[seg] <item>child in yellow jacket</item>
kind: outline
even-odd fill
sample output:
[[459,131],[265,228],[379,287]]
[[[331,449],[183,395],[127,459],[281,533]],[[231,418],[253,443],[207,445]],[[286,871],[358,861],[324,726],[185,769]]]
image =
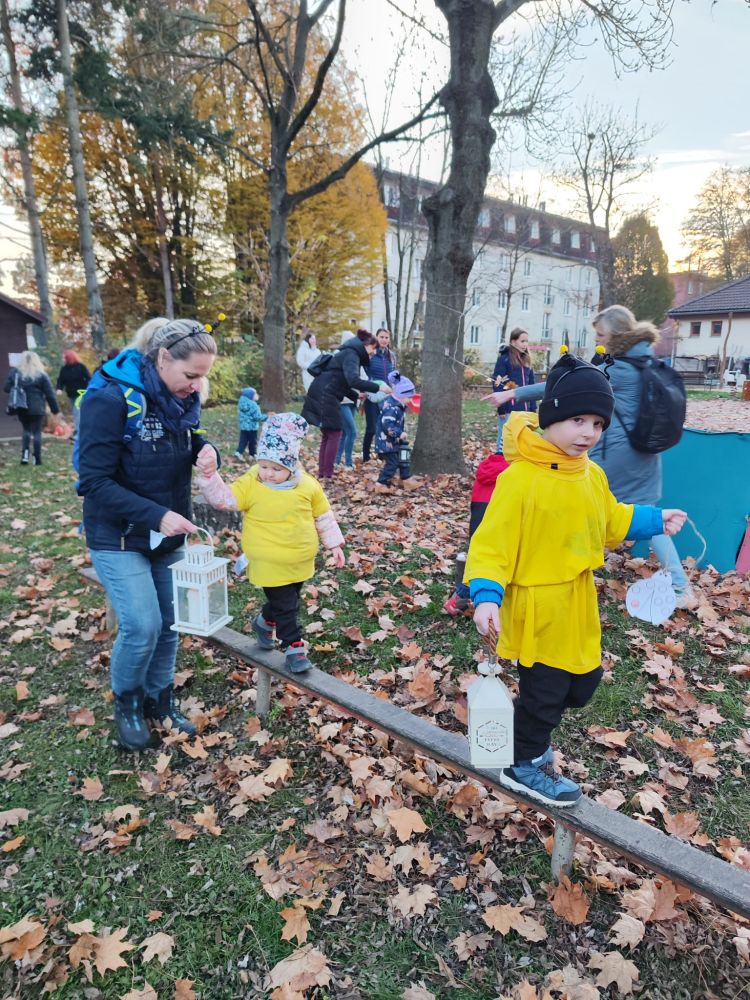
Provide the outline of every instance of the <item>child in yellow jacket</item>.
[[581,797],[580,787],[554,770],[550,739],[566,708],[582,708],[592,698],[601,678],[601,632],[593,571],[604,563],[604,547],[613,547],[626,539],[645,539],[660,533],[675,535],[685,522],[686,512],[617,502],[610,491],[605,474],[587,455],[611,421],[615,400],[605,372],[565,352],[550,372],[539,413],[512,413],[505,429],[504,454],[511,466],[503,475],[503,488],[494,492],[482,521],[471,539],[465,574],[475,608],[474,620],[481,635],[498,635],[497,654],[519,663],[519,695],[515,703],[514,765],[501,772],[501,783],[540,802],[569,807]]
[[257,464],[230,486],[226,485],[217,471],[210,477],[198,476],[197,484],[209,504],[217,509],[243,511],[242,550],[248,561],[248,577],[251,583],[263,588],[267,600],[252,624],[258,643],[264,649],[275,648],[274,631],[285,654],[287,666],[294,673],[303,672],[312,666],[307,654],[298,617],[299,599],[303,583],[314,574],[314,562],[320,540],[330,550],[336,568],[344,567],[343,537],[324,492],[318,481],[302,470],[299,464],[299,448],[308,426],[303,418],[293,413],[280,413],[267,418],[257,451]]

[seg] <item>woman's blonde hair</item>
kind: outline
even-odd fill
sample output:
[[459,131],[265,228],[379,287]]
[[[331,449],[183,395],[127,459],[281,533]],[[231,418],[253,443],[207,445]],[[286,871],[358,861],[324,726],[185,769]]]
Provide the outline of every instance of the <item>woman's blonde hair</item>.
[[196,320],[169,320],[159,317],[150,320],[143,324],[136,333],[129,347],[139,351],[155,360],[160,348],[165,348],[175,360],[185,360],[193,353],[217,354],[217,346],[213,337]]
[[640,339],[659,339],[659,333],[658,328],[648,321],[637,321],[630,309],[621,305],[612,305],[599,312],[592,321],[592,326],[600,325],[606,337],[628,335],[643,335]]
[[37,353],[32,351],[27,350],[22,353],[17,369],[23,378],[33,379],[46,372],[45,365]]

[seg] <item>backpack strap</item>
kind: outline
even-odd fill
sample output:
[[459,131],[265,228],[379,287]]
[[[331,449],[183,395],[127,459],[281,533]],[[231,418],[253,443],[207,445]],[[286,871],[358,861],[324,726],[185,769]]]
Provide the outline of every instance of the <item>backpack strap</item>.
[[127,409],[126,423],[123,438],[123,442],[128,442],[138,435],[146,413],[146,398],[144,394],[132,387],[125,388],[121,386],[125,400]]

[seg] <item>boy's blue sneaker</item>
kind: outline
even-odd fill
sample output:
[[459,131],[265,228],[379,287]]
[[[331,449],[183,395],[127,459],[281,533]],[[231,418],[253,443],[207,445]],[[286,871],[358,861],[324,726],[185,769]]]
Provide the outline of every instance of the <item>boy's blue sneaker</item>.
[[289,644],[285,651],[286,665],[292,673],[300,673],[305,672],[313,667],[312,662],[308,659],[304,642],[299,641]]
[[544,804],[566,807],[574,805],[581,796],[581,789],[576,783],[564,777],[554,768],[552,747],[549,747],[543,755],[532,760],[519,762],[501,772],[500,783],[506,787],[524,793],[533,799]]
[[276,648],[274,637],[275,622],[267,621],[260,612],[253,622],[253,629],[255,633],[258,644],[262,649],[270,650]]

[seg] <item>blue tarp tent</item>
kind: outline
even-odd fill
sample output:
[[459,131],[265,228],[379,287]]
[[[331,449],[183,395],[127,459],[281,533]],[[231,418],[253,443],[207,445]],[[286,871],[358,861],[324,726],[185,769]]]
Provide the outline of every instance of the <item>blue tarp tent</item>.
[[[686,429],[679,444],[663,454],[663,495],[660,506],[685,509],[707,542],[707,551],[701,565],[713,564],[720,573],[735,570],[738,551],[744,538],[750,511],[750,433],[721,433]],[[681,558],[700,555],[702,546],[689,524],[674,539]]]

